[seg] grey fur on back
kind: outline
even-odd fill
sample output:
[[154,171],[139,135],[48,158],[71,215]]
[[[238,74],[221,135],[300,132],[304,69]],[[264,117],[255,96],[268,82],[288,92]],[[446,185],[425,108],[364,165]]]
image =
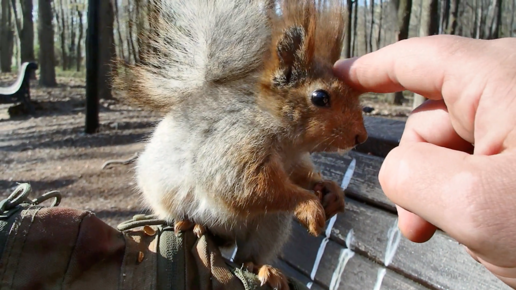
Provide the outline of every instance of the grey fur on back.
[[152,29],[145,37],[151,49],[145,56],[145,65],[138,65],[133,80],[141,91],[148,92],[148,97],[153,98],[155,102],[167,106],[206,91],[203,87],[212,85],[219,86],[228,86],[244,88],[256,84],[251,81],[259,79],[264,57],[270,46],[270,29],[266,1],[250,0],[241,1],[221,0],[162,0],[156,1],[156,15]]

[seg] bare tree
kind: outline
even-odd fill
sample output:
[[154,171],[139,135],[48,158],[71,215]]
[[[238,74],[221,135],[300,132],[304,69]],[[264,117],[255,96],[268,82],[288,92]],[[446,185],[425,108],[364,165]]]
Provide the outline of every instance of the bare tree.
[[378,50],[381,46],[382,33],[383,9],[383,0],[380,0],[379,7],[380,5],[380,11],[378,28],[377,43],[377,48]]
[[118,0],[115,0],[114,3],[115,12],[116,28],[118,39],[119,56],[123,59],[125,60],[124,43],[121,32],[120,19],[119,7],[119,3]]
[[66,30],[67,32],[66,25],[66,21],[64,13],[63,2],[63,0],[59,0],[59,13],[57,8],[55,9],[56,19],[59,27],[60,33],[61,58],[61,63],[63,71],[68,69],[68,57],[66,51]]
[[81,70],[82,56],[82,45],[84,29],[83,24],[83,14],[82,9],[84,9],[85,5],[81,5],[84,3],[77,3],[76,1],[76,10],[78,18],[79,32],[76,51],[76,70],[79,71]]
[[[11,6],[14,16],[14,20],[18,36],[20,41],[20,45],[19,50],[21,63],[26,62],[35,61],[34,50],[34,37],[33,10],[33,5],[32,0],[20,0],[20,6],[22,10],[22,17],[23,25],[18,16],[18,13],[16,0],[11,0]],[[34,71],[30,78],[35,78],[35,73]]]
[[[369,46],[368,51],[371,52],[373,51],[373,34],[375,22],[375,0],[371,0],[370,11],[371,17],[369,35],[369,40],[368,42]],[[379,28],[380,30],[380,27]]]
[[353,21],[353,36],[351,52],[351,56],[356,56],[357,35],[358,26],[357,28],[358,19],[358,0],[354,0],[354,4]]
[[460,5],[460,0],[453,0],[452,6],[451,17],[451,21],[450,28],[448,31],[448,33],[453,35],[457,34],[458,17],[459,13]]
[[[420,19],[421,23],[419,34],[419,36],[426,36],[438,34],[439,28],[439,21],[438,0],[423,0],[422,3],[423,3],[422,7],[423,11]],[[424,102],[425,98],[418,94],[414,94],[413,108],[415,108]]]
[[14,33],[13,28],[12,17],[9,0],[1,0],[1,6],[2,10],[0,24],[0,43],[3,45],[0,45],[0,67],[2,72],[11,72],[12,61],[14,44]]
[[54,34],[52,21],[53,17],[51,2],[53,0],[38,0],[38,37],[40,48],[39,56],[40,70],[39,68],[40,76],[39,82],[41,86],[51,87],[57,86],[55,71],[54,41]]
[[76,0],[71,0],[71,4],[70,1],[68,7],[66,14],[69,22],[69,32],[70,30],[69,36],[70,42],[68,48],[68,67],[70,70],[75,62],[75,58],[76,54],[75,55],[76,47],[76,37],[77,33],[76,28],[75,26],[76,22],[75,14],[72,9],[75,4]]
[[398,30],[397,41],[403,40],[408,38],[409,32],[410,23],[410,19],[412,7],[412,0],[399,0],[398,15]]
[[34,43],[34,34],[33,11],[33,0],[20,0],[21,5],[22,9],[23,21],[23,27],[21,31],[20,38],[21,62],[35,61]]
[[[411,11],[412,9],[412,0],[399,0],[397,10],[398,15],[397,16],[398,23],[398,27],[397,42],[408,38],[409,32]],[[393,104],[400,105],[403,103],[404,97],[403,92],[397,92],[389,96]]]
[[[127,14],[128,14],[127,29],[127,34],[126,38],[129,56],[129,59],[131,55],[132,56],[135,63],[138,63],[139,59],[139,54],[136,48],[136,46],[133,40],[133,36],[134,32],[133,30],[135,19],[139,19],[139,15],[138,17],[141,0],[135,0],[135,2],[134,9],[130,9],[130,5],[126,5],[125,9]],[[134,14],[138,15],[135,18]],[[136,12],[132,11],[136,10]],[[141,48],[140,51],[142,51]]]
[[495,12],[496,10],[496,15],[493,15],[489,31],[489,35],[488,38],[491,39],[495,39],[500,37],[500,31],[502,24],[502,10],[503,4],[502,0],[495,0],[494,7]]
[[451,5],[451,1],[449,0],[444,0],[443,2],[441,22],[441,33],[449,33],[450,28],[449,25],[450,17]]
[[99,27],[100,39],[99,43],[100,53],[98,57],[99,58],[98,89],[100,98],[104,99],[108,99],[112,98],[111,87],[112,89],[111,78],[115,70],[113,66],[113,61],[116,55],[114,39],[114,9],[113,0],[101,0],[99,10],[100,16]]
[[345,47],[345,54],[346,58],[350,58],[351,56],[351,50],[352,30],[352,24],[350,20],[353,14],[353,0],[346,0],[347,2],[347,8],[348,20],[346,24]]
[[364,5],[362,9],[363,11],[363,21],[364,27],[363,31],[364,35],[363,34],[364,42],[364,50],[366,54],[368,51],[368,46],[369,48],[368,42],[369,38],[368,37],[368,20],[367,22],[368,5],[367,0],[362,0],[364,1]]

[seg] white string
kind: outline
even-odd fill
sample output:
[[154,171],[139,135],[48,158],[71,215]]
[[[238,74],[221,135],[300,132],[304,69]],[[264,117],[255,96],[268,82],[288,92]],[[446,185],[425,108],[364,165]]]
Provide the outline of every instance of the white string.
[[349,260],[353,257],[355,253],[351,250],[347,248],[345,248],[340,250],[340,253],[337,267],[334,271],[332,275],[332,278],[330,283],[329,290],[336,290],[340,284],[342,275],[344,271],[346,265]]
[[354,173],[356,165],[356,159],[353,159],[348,167],[344,176],[341,185],[341,187],[344,191],[348,187]]
[[380,290],[382,285],[383,279],[386,273],[386,269],[385,267],[389,266],[393,259],[397,251],[400,241],[401,236],[397,220],[395,220],[393,226],[390,227],[387,233],[388,237],[387,247],[386,248],[384,262],[384,267],[378,270],[377,280],[375,285],[374,290]]
[[383,267],[378,270],[377,279],[374,288],[374,290],[380,290],[382,285],[383,279],[386,273],[386,268],[383,268]]
[[393,226],[388,230],[388,237],[389,237],[385,253],[384,265],[387,266],[385,267],[389,266],[393,259],[396,253],[401,238],[400,231],[398,227],[398,226],[397,218],[394,222]]

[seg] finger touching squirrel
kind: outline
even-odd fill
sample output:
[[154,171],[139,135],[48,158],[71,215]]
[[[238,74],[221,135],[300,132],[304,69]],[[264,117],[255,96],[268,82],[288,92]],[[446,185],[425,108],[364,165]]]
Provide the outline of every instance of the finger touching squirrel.
[[165,112],[137,162],[136,179],[146,204],[161,218],[181,224],[177,229],[195,224],[201,225],[224,246],[235,244],[239,247],[234,261],[238,263],[252,263],[261,280],[278,289],[288,289],[285,276],[267,264],[274,260],[290,235],[292,218],[296,218],[313,235],[320,234],[327,219],[344,209],[343,191],[336,183],[323,179],[310,160],[310,153],[323,151],[344,152],[365,141],[367,136],[358,99],[359,95],[334,76],[332,70],[333,64],[341,55],[345,18],[341,1],[331,0],[325,5],[316,5],[312,0],[246,0],[161,0],[154,2],[152,9],[141,9],[151,13],[149,30],[139,37],[147,44],[140,63],[128,66],[116,79],[116,86],[125,92],[128,100],[145,108]]

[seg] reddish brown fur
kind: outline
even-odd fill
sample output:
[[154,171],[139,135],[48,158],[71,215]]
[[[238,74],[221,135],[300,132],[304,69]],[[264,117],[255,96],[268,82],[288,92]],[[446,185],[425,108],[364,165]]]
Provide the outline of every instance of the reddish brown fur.
[[[282,0],[281,5],[281,16],[273,20],[274,30],[271,51],[272,60],[267,63],[260,87],[261,93],[257,99],[260,104],[286,123],[286,128],[291,128],[290,135],[298,139],[285,141],[290,144],[278,144],[283,148],[297,148],[308,151],[331,151],[337,148],[351,148],[356,144],[355,136],[362,142],[366,136],[358,99],[358,93],[353,91],[333,75],[333,63],[340,57],[344,35],[344,10],[340,1],[332,0],[321,2],[317,10],[314,1]],[[313,225],[308,230],[316,234],[319,229],[307,220],[313,219],[318,207],[313,201],[314,194],[305,195],[305,188],[321,181],[321,176],[312,174],[315,170],[309,166],[301,167],[287,175],[279,156],[271,159],[257,175],[255,187],[251,195],[255,200],[246,199],[248,209],[259,211],[264,207],[270,210],[294,210],[297,218],[305,225]],[[284,47],[285,35],[293,27],[301,27],[305,33],[302,45],[296,53],[300,60],[285,59],[278,47]],[[332,96],[330,108],[317,108],[310,103],[309,96],[315,89],[323,89]],[[292,82],[276,82],[275,78],[283,73],[285,62],[292,64],[293,74],[302,77]],[[337,202],[335,208],[329,208],[327,214],[332,215],[337,211],[343,210],[343,200]],[[339,190],[336,184],[328,185],[335,193],[327,198],[335,198]],[[300,132],[295,130],[301,126]]]

